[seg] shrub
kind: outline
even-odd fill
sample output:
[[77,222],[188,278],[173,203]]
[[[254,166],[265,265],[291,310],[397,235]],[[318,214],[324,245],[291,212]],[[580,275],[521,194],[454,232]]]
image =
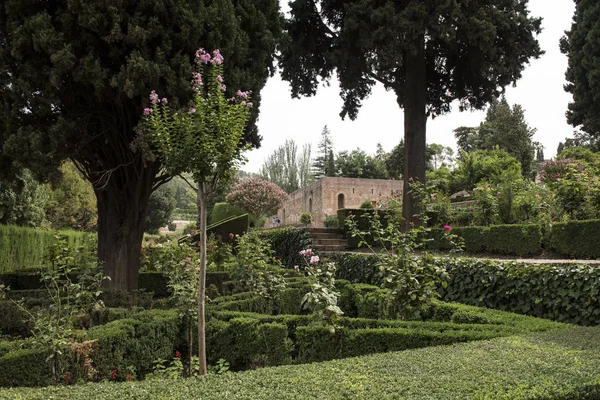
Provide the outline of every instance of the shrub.
[[381,278],[377,264],[377,258],[371,255],[344,253],[328,253],[326,257],[337,264],[336,279],[342,279],[357,283],[364,283],[374,285],[381,285]]
[[577,258],[596,259],[600,258],[600,247],[598,244],[598,238],[600,238],[600,220],[589,220],[587,221],[573,221],[562,223],[556,223],[552,225],[550,234],[549,247],[554,250],[569,257]]
[[25,386],[46,386],[52,384],[52,378],[51,371],[46,360],[50,356],[50,352],[42,349],[15,349],[0,357],[0,371],[3,371],[0,375],[0,387]]
[[338,217],[334,215],[331,215],[327,216],[324,222],[324,226],[327,228],[339,228]]
[[[219,238],[227,238],[231,232],[235,235],[242,235],[248,231],[249,223],[249,217],[247,213],[242,215],[223,220],[211,225],[207,226],[207,236],[212,234]],[[196,241],[196,238],[193,239]]]
[[311,213],[307,212],[301,212],[300,217],[300,222],[306,226],[310,225],[313,221],[313,217]]
[[228,203],[224,202],[219,202],[214,205],[212,210],[210,223],[212,224],[234,217],[245,214],[243,210]]
[[374,209],[374,206],[372,202],[368,200],[366,200],[362,202],[359,208],[362,209]]

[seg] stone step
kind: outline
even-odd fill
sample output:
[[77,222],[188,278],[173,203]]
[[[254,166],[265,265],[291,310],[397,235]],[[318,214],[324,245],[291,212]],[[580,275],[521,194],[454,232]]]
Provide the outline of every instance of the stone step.
[[338,228],[309,228],[309,232],[311,235],[315,234],[326,233],[341,234],[341,230]]
[[327,245],[315,246],[315,247],[318,251],[325,252],[334,252],[345,251],[346,249],[346,244],[342,245]]
[[313,238],[312,241],[313,245],[317,246],[322,245],[344,245],[348,242],[344,239],[342,238]]
[[315,234],[310,234],[311,238],[315,239],[324,238],[344,238],[344,235],[340,233],[335,234],[333,233],[313,233]]

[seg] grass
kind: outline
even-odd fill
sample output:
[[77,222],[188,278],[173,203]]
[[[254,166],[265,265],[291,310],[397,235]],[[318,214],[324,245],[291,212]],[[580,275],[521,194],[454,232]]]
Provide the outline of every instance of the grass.
[[210,376],[206,378],[172,381],[154,381],[114,383],[110,382],[62,387],[0,389],[0,398],[8,400],[21,399],[257,399],[450,399],[597,399],[600,392],[600,328],[587,328],[579,327],[523,336],[514,336],[483,341],[381,354],[310,364],[267,368],[246,372]]

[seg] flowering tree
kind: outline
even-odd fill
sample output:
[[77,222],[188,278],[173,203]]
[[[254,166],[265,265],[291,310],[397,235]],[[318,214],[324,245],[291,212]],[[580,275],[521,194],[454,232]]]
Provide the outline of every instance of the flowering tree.
[[264,216],[276,211],[283,201],[289,198],[286,192],[274,183],[264,180],[256,178],[242,180],[239,184],[232,187],[231,191],[226,197],[227,202],[248,212],[249,213],[258,217]]
[[200,264],[198,294],[198,343],[200,364],[199,375],[206,375],[205,324],[206,249],[206,230],[207,202],[209,194],[219,189],[232,180],[237,170],[245,160],[242,154],[245,147],[240,145],[252,103],[248,100],[248,93],[238,90],[234,99],[226,99],[224,95],[226,87],[223,81],[222,70],[223,57],[217,49],[211,55],[200,48],[196,53],[197,71],[193,72],[192,86],[195,92],[193,105],[185,112],[172,112],[169,107],[167,98],[162,98],[154,91],[149,95],[151,106],[145,109],[146,123],[144,131],[148,133],[151,144],[169,175],[188,173],[194,177],[195,186],[191,184],[197,194],[200,235]]

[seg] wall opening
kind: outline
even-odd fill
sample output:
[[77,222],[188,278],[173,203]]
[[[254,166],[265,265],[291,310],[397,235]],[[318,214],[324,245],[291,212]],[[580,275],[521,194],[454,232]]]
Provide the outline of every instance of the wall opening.
[[338,196],[338,209],[342,209],[345,208],[345,198],[344,194],[340,193]]

